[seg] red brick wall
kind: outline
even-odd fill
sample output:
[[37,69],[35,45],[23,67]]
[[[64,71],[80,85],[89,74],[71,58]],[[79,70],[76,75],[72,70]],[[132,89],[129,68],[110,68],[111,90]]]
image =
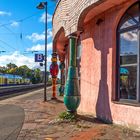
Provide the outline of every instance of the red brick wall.
[[[119,124],[123,124],[128,126],[130,124],[131,127],[140,127],[140,113],[140,107],[136,107],[127,105],[116,104],[111,100],[115,98],[115,82],[116,58],[116,29],[119,21],[125,11],[135,0],[132,0],[128,2],[116,7],[114,7],[93,19],[86,25],[84,27],[84,31],[82,35],[82,46],[81,69],[81,101],[79,109],[80,112],[97,115],[99,117],[105,120],[109,120]],[[100,25],[96,25],[96,21],[101,17],[104,21]]]
[[94,11],[94,15],[95,15],[102,12],[111,7],[115,5],[117,5],[123,2],[128,1],[132,1],[130,0],[60,0],[60,1],[57,6],[55,10],[55,12],[53,16],[53,37],[55,38],[57,33],[58,33],[61,28],[63,27],[65,31],[65,35],[68,36],[68,35],[73,33],[77,31],[78,30],[79,18],[85,16],[87,10],[89,10],[89,6],[91,9],[91,7],[95,8]]

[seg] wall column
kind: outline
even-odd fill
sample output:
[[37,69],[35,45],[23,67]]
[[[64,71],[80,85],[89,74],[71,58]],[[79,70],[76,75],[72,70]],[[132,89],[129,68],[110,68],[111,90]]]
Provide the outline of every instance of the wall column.
[[64,91],[65,79],[65,72],[64,74],[65,68],[65,63],[64,62],[65,58],[63,57],[64,58],[60,58],[60,66],[59,64],[60,72],[61,72],[60,75],[61,83],[60,81],[59,95],[62,96],[64,95]]
[[76,112],[78,107],[80,103],[80,93],[79,89],[78,76],[78,71],[76,63],[76,51],[77,37],[75,36],[70,36],[69,38],[69,42],[70,56],[69,60],[70,60],[68,71],[67,81],[66,82],[64,94],[64,103],[67,108],[68,111],[72,113],[75,113]]

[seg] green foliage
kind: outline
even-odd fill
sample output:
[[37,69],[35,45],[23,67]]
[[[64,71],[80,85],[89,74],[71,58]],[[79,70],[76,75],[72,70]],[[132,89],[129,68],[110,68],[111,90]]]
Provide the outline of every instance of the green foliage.
[[27,67],[29,66],[23,65],[19,67],[18,67],[14,64],[13,63],[9,63],[8,65],[7,63],[7,67],[0,67],[0,73],[8,74],[19,75],[23,77],[24,78],[29,78],[33,84],[42,83],[43,81],[43,76],[41,70],[37,68],[35,69],[31,69]]
[[12,63],[8,63],[10,64],[7,64],[7,68],[9,69],[16,68],[18,66]]
[[50,84],[52,84],[52,78],[49,78],[47,83]]
[[75,121],[76,119],[76,115],[73,113],[65,112],[63,112],[59,114],[59,118],[63,120]]
[[7,68],[5,67],[0,67],[0,73],[6,73]]

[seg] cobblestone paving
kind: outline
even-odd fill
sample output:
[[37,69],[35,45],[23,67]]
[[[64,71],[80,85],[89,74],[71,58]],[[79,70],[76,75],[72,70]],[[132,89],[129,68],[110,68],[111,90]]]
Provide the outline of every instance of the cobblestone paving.
[[[7,104],[14,104],[18,105],[23,108],[24,108],[25,114],[25,118],[24,123],[17,140],[127,140],[140,140],[140,133],[132,131],[128,129],[121,127],[119,127],[112,125],[105,124],[90,116],[78,116],[78,120],[75,122],[61,121],[63,120],[58,119],[58,114],[66,110],[64,106],[62,101],[62,97],[59,97],[59,100],[51,100],[47,102],[43,102],[43,90],[41,90],[36,93],[29,96],[27,95],[6,100],[0,103]],[[51,95],[51,91],[49,90],[48,94]]]

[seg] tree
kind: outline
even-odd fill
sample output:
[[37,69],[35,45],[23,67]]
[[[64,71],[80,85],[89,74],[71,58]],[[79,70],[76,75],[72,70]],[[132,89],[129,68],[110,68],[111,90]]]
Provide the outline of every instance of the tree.
[[31,69],[30,69],[25,65],[21,66],[20,66],[17,71],[17,74],[24,77],[25,78],[31,76]]
[[42,82],[41,72],[40,69],[36,68],[37,69],[32,70],[32,83],[34,84]]
[[7,64],[7,68],[9,69],[16,68],[18,66],[12,63],[8,63],[10,64]]
[[0,67],[0,73],[6,73],[7,69],[6,67]]
[[8,66],[6,67],[0,67],[0,73],[4,73],[16,75],[22,76],[24,78],[29,78],[33,84],[39,83],[42,82],[42,75],[40,69],[36,68],[37,69],[30,69],[28,66],[24,65],[23,65],[19,67],[16,67],[18,66],[12,63],[10,63],[6,65]]
[[14,74],[15,75],[17,67],[15,68],[7,69],[7,73],[10,74]]

